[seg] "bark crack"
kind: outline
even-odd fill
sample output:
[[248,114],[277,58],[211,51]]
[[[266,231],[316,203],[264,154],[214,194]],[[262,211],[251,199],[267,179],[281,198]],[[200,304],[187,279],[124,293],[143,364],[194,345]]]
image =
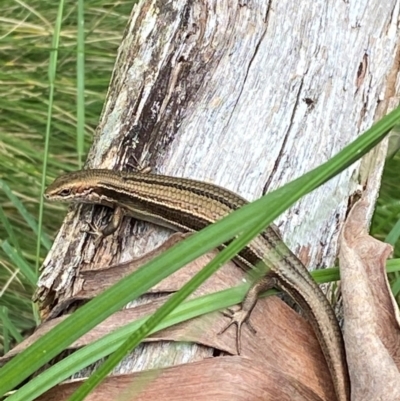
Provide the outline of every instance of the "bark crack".
[[296,99],[292,112],[290,119],[290,123],[286,133],[283,139],[281,147],[277,156],[273,167],[267,181],[266,182],[263,189],[262,194],[265,195],[271,183],[275,173],[277,171],[285,150],[287,141],[293,126],[294,119],[300,100],[303,86],[304,82],[304,78],[302,78],[297,94]]
[[245,84],[246,84],[249,74],[250,70],[255,59],[259,51],[260,46],[267,32],[267,23],[265,27],[265,28],[258,41],[254,49],[254,52],[248,64],[242,84],[234,105],[232,108],[229,118],[226,123],[224,128],[224,132],[229,126],[231,121],[232,116],[235,115],[236,108],[240,98],[241,98]]

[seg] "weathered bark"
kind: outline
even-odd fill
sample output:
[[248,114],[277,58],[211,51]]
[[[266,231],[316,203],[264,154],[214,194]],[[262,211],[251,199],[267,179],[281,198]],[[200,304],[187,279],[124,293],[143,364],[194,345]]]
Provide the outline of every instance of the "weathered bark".
[[[93,146],[88,157],[87,167],[122,169],[139,161],[161,173],[210,181],[230,189],[251,200],[297,177],[330,158],[367,128],[390,107],[392,99],[398,95],[397,84],[398,3],[392,0],[355,2],[286,0],[277,2],[254,1],[178,0],[174,2],[142,1],[134,10],[121,45],[109,91]],[[198,399],[209,399],[211,393],[219,399],[258,399],[279,394],[269,392],[276,386],[275,369],[288,374],[288,380],[279,382],[280,399],[334,399],[331,381],[318,345],[307,323],[278,299],[271,298],[258,303],[253,320],[259,332],[255,337],[245,329],[244,356],[251,361],[244,364],[242,358],[232,359],[232,367],[217,368],[212,376],[217,382],[208,384],[208,393],[197,390]],[[106,267],[144,253],[164,241],[171,232],[126,218],[120,231],[95,249],[91,237],[81,233],[82,222],[90,216],[105,216],[108,212],[101,208],[76,207],[69,213],[45,262],[38,290],[43,316],[52,316],[57,307],[81,291],[82,280],[76,280],[79,273]],[[370,219],[379,185],[385,150],[384,144],[366,158],[297,203],[276,221],[287,243],[310,269],[333,265],[336,257],[338,233],[345,218],[350,197],[359,188],[370,203],[366,219]],[[137,348],[122,364],[120,372],[128,373],[153,367],[177,365],[212,357],[216,348],[234,354],[234,337],[231,333],[222,338],[206,332],[190,338],[194,343],[175,347],[165,346],[165,342],[156,342]],[[264,375],[257,388],[252,383],[234,383],[227,389],[219,374],[239,371],[247,364],[262,370]],[[174,388],[186,397],[181,374],[171,374],[163,386],[159,377],[147,384],[145,392],[150,399],[153,388],[164,389],[163,399]],[[227,275],[239,283],[244,274],[235,265],[229,265]],[[128,322],[136,312],[130,310],[119,314],[117,321]],[[179,334],[171,330],[156,338],[171,340],[179,338]],[[225,322],[222,317],[210,330],[214,334]],[[239,386],[245,387],[244,396],[236,391]],[[220,392],[211,391],[214,384]],[[143,392],[139,399],[148,399]]]

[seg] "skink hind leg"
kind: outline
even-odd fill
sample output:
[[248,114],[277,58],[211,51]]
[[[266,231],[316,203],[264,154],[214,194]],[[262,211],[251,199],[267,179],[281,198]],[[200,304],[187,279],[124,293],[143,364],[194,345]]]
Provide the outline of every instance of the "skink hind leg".
[[230,326],[235,325],[237,326],[236,342],[237,354],[240,355],[241,351],[241,333],[242,327],[244,323],[248,325],[249,329],[251,330],[253,334],[256,334],[256,330],[254,328],[251,324],[249,320],[252,311],[247,311],[242,308],[240,310],[234,311],[230,309],[226,312],[221,312],[232,320],[217,334],[219,335],[223,334]]
[[277,281],[275,277],[271,275],[267,275],[253,284],[245,296],[240,309],[236,311],[228,309],[228,312],[223,312],[223,314],[232,320],[217,334],[219,335],[225,332],[230,326],[235,325],[237,329],[236,338],[237,352],[239,356],[241,352],[241,331],[244,324],[246,324],[254,335],[257,332],[250,322],[250,316],[257,302],[259,294],[277,286]]

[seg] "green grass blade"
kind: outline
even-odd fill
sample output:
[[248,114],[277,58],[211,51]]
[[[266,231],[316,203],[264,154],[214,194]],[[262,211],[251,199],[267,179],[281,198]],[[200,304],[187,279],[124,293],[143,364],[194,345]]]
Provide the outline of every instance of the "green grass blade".
[[21,272],[28,280],[33,286],[37,284],[37,275],[32,269],[28,262],[24,259],[22,255],[17,252],[17,250],[10,245],[7,240],[1,242],[1,247],[10,259],[18,268]]
[[84,48],[85,44],[84,25],[84,0],[78,0],[78,15],[77,17],[78,21],[77,50],[77,146],[78,162],[79,168],[82,168],[82,162],[84,151],[84,136],[85,132],[84,128],[85,124],[85,55]]
[[[5,328],[13,337],[18,343],[22,341],[24,339],[23,338],[16,327],[14,326],[9,318],[8,313],[8,308],[4,306],[3,306],[1,307],[0,308],[0,318],[3,324],[3,328]],[[6,349],[6,345],[5,343],[5,347]]]
[[9,322],[8,315],[8,308],[4,306],[0,306],[0,321],[2,322],[3,342],[3,348],[5,353],[9,351],[10,347],[10,343],[9,328],[7,323],[7,319]]
[[[48,158],[50,139],[50,135],[52,116],[52,112],[54,95],[56,71],[61,27],[64,4],[64,0],[60,0],[55,27],[53,35],[52,48],[50,54],[50,59],[48,72],[49,84],[49,96],[47,117],[45,139],[43,158],[43,162],[41,186],[41,193],[43,193],[45,188],[46,182]],[[43,197],[41,197],[39,201],[38,233],[38,238],[36,250],[36,271],[39,272],[40,253],[41,243],[40,239],[42,231],[43,219]]]
[[10,223],[2,207],[0,205],[0,221],[3,226],[6,230],[9,239],[11,243],[16,250],[16,252],[20,255],[22,255],[21,249],[18,241],[11,224]]
[[386,235],[385,241],[393,246],[395,245],[398,240],[400,236],[400,220],[398,220],[391,230],[387,236]]
[[313,278],[320,284],[328,283],[340,280],[340,273],[339,268],[335,267],[331,268],[326,268],[319,270],[314,270],[312,273]]
[[50,249],[51,245],[50,241],[46,235],[42,235],[39,233],[38,226],[35,220],[31,214],[27,210],[23,204],[18,198],[18,197],[14,195],[8,185],[4,181],[0,179],[0,187],[16,208],[29,226],[36,235],[40,236],[40,241],[46,249]]
[[387,259],[386,267],[387,273],[392,273],[399,272],[400,270],[400,259],[389,259],[388,261]]

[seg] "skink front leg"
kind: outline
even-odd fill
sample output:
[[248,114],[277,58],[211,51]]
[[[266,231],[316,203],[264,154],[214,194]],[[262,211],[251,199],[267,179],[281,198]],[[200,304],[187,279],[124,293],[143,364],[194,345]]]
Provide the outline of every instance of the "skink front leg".
[[94,236],[95,238],[94,243],[97,247],[101,242],[103,238],[108,236],[114,233],[120,226],[123,218],[125,214],[122,207],[117,206],[114,210],[113,214],[110,221],[104,228],[100,228],[97,224],[89,223],[90,230],[84,231]]

